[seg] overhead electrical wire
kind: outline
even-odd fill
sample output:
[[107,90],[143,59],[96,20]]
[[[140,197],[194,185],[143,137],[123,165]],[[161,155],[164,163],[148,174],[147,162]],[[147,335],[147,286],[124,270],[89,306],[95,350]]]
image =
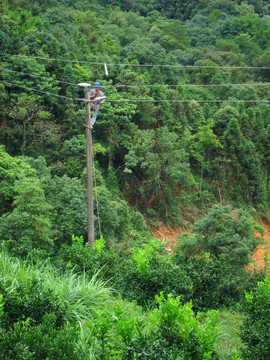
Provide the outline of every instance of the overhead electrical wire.
[[270,100],[266,99],[267,100],[240,100],[236,99],[218,100],[202,100],[198,99],[184,100],[171,100],[173,99],[165,100],[137,99],[106,99],[106,101],[115,102],[161,102],[180,103],[187,103],[191,102],[206,103],[222,103],[226,102],[231,103],[241,103],[239,102],[246,103],[269,103],[270,101]]
[[120,63],[109,63],[105,61],[103,62],[93,62],[77,60],[73,60],[58,58],[52,58],[35,56],[31,56],[18,54],[14,54],[0,53],[0,56],[9,57],[24,57],[28,58],[44,60],[53,61],[58,61],[76,63],[81,63],[95,65],[102,65],[106,64],[108,66],[122,66],[145,67],[157,67],[180,68],[207,68],[214,69],[212,68],[227,69],[259,69],[270,70],[270,66],[223,66],[201,65],[192,65],[170,64],[142,64]]
[[74,98],[72,98],[56,94],[55,94],[41,90],[37,89],[30,88],[22,85],[11,83],[6,81],[0,80],[1,83],[4,83],[11,86],[15,86],[26,89],[32,91],[38,92],[48,95],[57,97],[66,99],[72,101],[74,101]]
[[51,77],[45,77],[37,75],[27,73],[15,70],[8,69],[6,68],[0,67],[0,70],[5,71],[16,73],[24,75],[33,77],[42,79],[49,80],[56,82],[63,83],[69,85],[78,86],[78,84],[67,82],[60,80],[55,79]]
[[[154,99],[106,99],[107,102],[150,102],[161,103],[165,102],[176,103],[186,103],[190,102],[207,103],[221,103],[225,102],[234,103],[241,103],[239,102],[248,103],[269,103],[270,101],[270,100],[267,99],[263,100],[254,99],[256,100],[241,100],[237,99],[217,100],[207,100],[193,99],[189,100],[179,99],[165,99],[167,100],[161,99],[160,100]],[[26,89],[32,91],[38,92],[57,97],[66,99],[70,101],[78,101],[85,102],[85,99],[76,98],[72,98],[44,91],[37,89],[35,89],[21,85],[12,83],[6,81],[0,80],[0,82],[11,86],[15,86]]]
[[130,85],[129,84],[125,85],[103,85],[103,87],[111,86],[114,87],[221,87],[240,86],[266,86],[270,85],[270,83],[248,83],[236,84],[230,83],[232,84],[136,84],[138,85],[134,84]]
[[[116,87],[114,88],[121,87],[139,87],[143,88],[152,87],[230,87],[235,86],[239,87],[244,86],[269,86],[270,84],[270,83],[234,83],[228,83],[224,84],[114,84],[104,84],[103,87]],[[7,69],[7,68],[0,67],[0,70],[15,73],[46,80],[50,80],[56,82],[66,84],[72,86],[78,86],[78,84],[64,81],[52,78],[53,77],[46,77],[27,73],[16,70]]]

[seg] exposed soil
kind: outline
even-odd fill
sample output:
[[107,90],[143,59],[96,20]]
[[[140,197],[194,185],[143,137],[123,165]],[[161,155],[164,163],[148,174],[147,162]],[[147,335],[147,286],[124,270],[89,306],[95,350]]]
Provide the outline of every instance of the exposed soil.
[[[155,238],[167,243],[166,249],[171,253],[173,248],[177,243],[177,237],[181,235],[184,232],[190,232],[190,229],[183,227],[176,227],[174,228],[165,226],[160,224],[152,230],[152,234]],[[255,266],[259,269],[264,269],[265,265],[265,261],[264,260],[265,256],[265,252],[267,252],[267,257],[270,264],[270,224],[266,221],[259,221],[259,224],[264,227],[264,244],[258,246],[254,251],[252,257],[252,261],[249,267],[251,269],[255,268],[253,263],[255,262]],[[259,237],[260,237],[260,234],[254,234]]]
[[166,249],[170,252],[172,252],[172,248],[175,247],[178,241],[177,237],[181,235],[184,232],[190,232],[190,230],[184,227],[167,227],[163,225],[160,224],[155,228],[152,229],[152,234],[154,238],[161,240],[166,243],[167,243]]
[[[262,269],[265,267],[265,263],[264,259],[265,257],[265,251],[267,254],[268,262],[270,262],[270,224],[266,221],[261,221],[258,223],[264,227],[264,244],[258,246],[254,251],[252,256],[252,260],[255,260],[256,266],[257,268]],[[254,266],[251,264],[250,269]],[[268,271],[269,273],[269,268]]]

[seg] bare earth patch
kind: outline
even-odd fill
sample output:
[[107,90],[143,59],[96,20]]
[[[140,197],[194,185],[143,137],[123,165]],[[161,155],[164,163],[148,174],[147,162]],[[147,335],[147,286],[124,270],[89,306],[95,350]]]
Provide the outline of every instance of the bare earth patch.
[[167,243],[166,249],[170,252],[172,252],[172,248],[176,246],[177,242],[178,242],[177,237],[182,235],[183,232],[190,232],[190,230],[184,227],[167,227],[163,225],[159,224],[156,228],[152,229],[152,233],[153,237]]
[[[254,260],[257,268],[260,269],[264,269],[265,265],[265,261],[264,260],[266,251],[267,255],[268,262],[270,262],[270,224],[266,221],[261,221],[258,223],[264,227],[264,244],[259,245],[254,251],[252,256],[252,260]],[[251,269],[252,267],[254,265],[251,265]],[[268,271],[269,273],[269,268]]]
[[[152,229],[152,233],[153,237],[162,241],[167,244],[166,249],[171,253],[176,245],[178,240],[176,239],[184,232],[190,232],[190,230],[184,227],[167,227],[161,224],[159,224],[156,228]],[[260,245],[255,249],[251,258],[255,262],[255,266],[259,269],[264,269],[265,265],[265,261],[264,260],[265,256],[265,252],[267,252],[267,257],[270,264],[270,224],[266,221],[259,221],[259,224],[264,227],[264,244]],[[255,268],[254,267],[253,263],[250,263],[249,269]],[[256,235],[260,237],[260,234],[256,234]]]

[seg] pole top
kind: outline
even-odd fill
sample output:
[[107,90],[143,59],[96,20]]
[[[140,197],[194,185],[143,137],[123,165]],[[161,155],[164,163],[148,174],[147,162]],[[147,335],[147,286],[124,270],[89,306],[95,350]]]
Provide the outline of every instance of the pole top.
[[90,91],[91,84],[87,83],[78,83],[78,86],[84,87],[85,92],[86,91]]

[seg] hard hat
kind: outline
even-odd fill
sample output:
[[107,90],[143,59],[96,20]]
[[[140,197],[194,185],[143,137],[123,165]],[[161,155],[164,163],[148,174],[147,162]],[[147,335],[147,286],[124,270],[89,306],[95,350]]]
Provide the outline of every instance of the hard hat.
[[94,87],[100,87],[100,83],[99,82],[95,82],[94,85]]

